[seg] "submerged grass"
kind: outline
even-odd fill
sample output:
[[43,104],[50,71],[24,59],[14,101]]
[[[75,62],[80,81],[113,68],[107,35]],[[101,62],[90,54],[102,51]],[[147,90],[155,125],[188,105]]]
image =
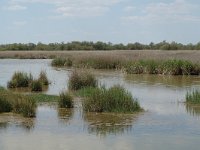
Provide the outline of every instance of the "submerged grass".
[[193,91],[189,93],[190,92],[187,92],[186,97],[186,103],[196,104],[200,104],[200,91],[196,90]]
[[69,79],[69,83],[68,86],[70,90],[78,90],[85,87],[97,87],[97,81],[93,74],[89,73],[91,72],[83,71],[79,71],[79,72],[75,70],[76,71],[73,71]]
[[109,89],[103,88],[105,87],[97,88],[89,88],[84,92],[87,93],[83,95],[85,96],[83,103],[83,108],[85,111],[92,112],[113,112],[126,113],[130,113],[135,112],[143,110],[142,109],[136,99],[133,98],[131,94],[122,87],[117,85],[115,86],[114,86]]

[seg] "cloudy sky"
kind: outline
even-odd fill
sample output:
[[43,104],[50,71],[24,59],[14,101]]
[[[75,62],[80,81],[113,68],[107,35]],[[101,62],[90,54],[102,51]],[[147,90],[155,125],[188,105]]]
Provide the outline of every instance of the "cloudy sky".
[[200,41],[200,0],[0,0],[0,43],[8,43],[21,42],[23,43],[32,42],[36,43],[41,42],[47,43],[52,42],[85,41],[101,41],[117,43],[140,42],[144,43],[159,42],[164,40],[171,41],[175,41],[185,43],[196,43]]

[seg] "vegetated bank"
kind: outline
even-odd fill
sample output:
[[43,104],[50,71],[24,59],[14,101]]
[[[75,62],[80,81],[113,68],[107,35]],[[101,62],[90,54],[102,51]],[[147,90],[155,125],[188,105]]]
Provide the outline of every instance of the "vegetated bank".
[[200,65],[196,63],[192,63],[191,61],[183,60],[172,59],[163,61],[147,60],[134,60],[136,61],[130,60],[121,60],[116,58],[112,58],[111,56],[109,57],[83,57],[78,59],[62,58],[56,58],[52,60],[52,66],[56,66],[58,67],[62,66],[80,68],[84,68],[105,69],[116,69],[125,71],[128,74],[155,74],[174,75],[199,75],[200,73]]
[[131,60],[149,60],[149,59],[158,61],[163,60],[175,59],[182,60],[188,60],[194,63],[200,63],[200,51],[198,50],[172,50],[168,51],[158,50],[116,50],[104,51],[100,50],[96,51],[87,51],[84,50],[80,51],[0,51],[0,58],[4,58],[25,59],[52,59],[58,57],[70,58],[73,60],[80,60],[88,58],[100,58],[98,57],[109,59],[116,59],[120,61]]

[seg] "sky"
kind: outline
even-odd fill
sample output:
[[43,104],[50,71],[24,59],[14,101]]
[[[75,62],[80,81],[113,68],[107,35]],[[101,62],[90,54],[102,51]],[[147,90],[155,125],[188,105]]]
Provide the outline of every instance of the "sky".
[[179,42],[184,44],[191,43],[196,43],[200,41],[200,0],[0,0],[0,44],[15,43],[27,43],[31,42],[34,43],[41,42],[46,43],[78,41],[99,41],[117,43],[128,43],[139,42],[147,44],[151,42],[157,43],[165,40],[170,42],[173,41]]

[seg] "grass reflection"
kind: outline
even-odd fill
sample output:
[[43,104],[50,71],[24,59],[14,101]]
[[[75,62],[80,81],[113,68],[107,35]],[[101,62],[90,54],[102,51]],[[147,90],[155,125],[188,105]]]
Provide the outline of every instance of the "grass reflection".
[[121,114],[103,113],[87,113],[83,114],[83,116],[84,120],[88,123],[88,132],[90,133],[94,133],[101,136],[106,136],[112,134],[116,135],[117,134],[122,134],[126,132],[131,132],[133,128],[133,121],[134,123],[137,119],[137,116],[140,114]]

